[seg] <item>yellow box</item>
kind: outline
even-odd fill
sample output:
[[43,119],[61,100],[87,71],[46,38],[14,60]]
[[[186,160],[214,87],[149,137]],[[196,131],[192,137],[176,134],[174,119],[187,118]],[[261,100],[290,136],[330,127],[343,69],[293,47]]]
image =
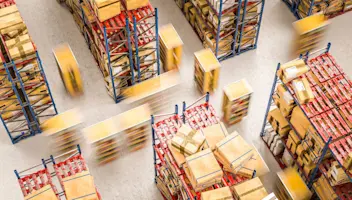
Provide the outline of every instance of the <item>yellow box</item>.
[[132,10],[147,6],[149,4],[149,0],[124,0],[125,4],[126,4],[127,10]]
[[311,124],[302,111],[299,106],[297,106],[293,109],[290,121],[293,126],[296,130],[300,137],[304,139],[306,135],[308,129]]
[[292,84],[296,95],[298,100],[300,104],[303,104],[307,103],[311,101],[315,98],[313,94],[312,90],[307,79],[306,78],[303,78],[299,79],[293,80],[293,84]]
[[102,22],[118,15],[121,13],[121,5],[120,1],[116,0],[94,0],[94,11],[98,17],[99,21],[101,21]]
[[164,53],[165,55],[160,57],[163,64],[164,71],[168,71],[170,70],[177,69],[180,67],[182,59],[182,53],[183,43],[180,37],[175,29],[172,25],[171,23],[160,28],[159,32],[160,44],[160,51]]
[[290,131],[290,127],[286,119],[281,113],[279,109],[275,108],[276,109],[271,110],[268,115],[268,120],[271,124],[273,128],[276,132],[282,136],[286,136],[289,132]]
[[277,73],[277,74],[281,80],[285,83],[287,83],[296,78],[309,71],[309,68],[305,63],[303,59],[298,59],[300,60],[295,60],[281,65]]

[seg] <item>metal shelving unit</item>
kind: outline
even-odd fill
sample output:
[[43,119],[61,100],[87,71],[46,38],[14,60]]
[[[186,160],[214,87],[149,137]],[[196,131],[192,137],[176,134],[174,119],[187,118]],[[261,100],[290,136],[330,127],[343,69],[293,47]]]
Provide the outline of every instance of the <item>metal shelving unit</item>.
[[199,6],[194,4],[194,1],[183,0],[180,8],[187,17],[188,14],[184,12],[184,5],[189,2],[195,10],[200,22],[194,25],[190,22],[198,35],[204,46],[212,49],[217,58],[221,61],[250,50],[256,49],[257,47],[258,40],[265,0],[232,0],[228,1],[222,0],[217,1],[218,9],[216,9],[212,3],[208,0],[206,2],[210,9],[209,14],[202,12],[202,10]]
[[[6,42],[10,39],[1,34],[0,39],[1,56],[2,65],[0,68],[0,92],[0,117],[5,128],[13,144],[42,132],[39,124],[48,118],[57,114],[56,106],[53,100],[49,85],[46,78],[39,55],[37,51],[33,54],[14,60],[10,57],[10,52],[6,44]],[[0,7],[14,5],[14,1],[2,1]],[[34,44],[33,45],[33,46],[36,51]]]
[[[68,199],[72,191],[68,191],[72,187],[76,190],[80,181],[86,181],[82,177],[92,176],[89,174],[89,170],[83,157],[81,151],[79,144],[76,148],[57,156],[53,156],[51,155],[49,159],[42,159],[42,163],[19,172],[15,169],[14,171],[17,178],[24,197],[28,199],[34,198],[39,199]],[[96,197],[101,200],[101,197],[99,193],[95,188],[92,194],[90,194],[77,198],[88,197]],[[61,188],[61,192],[55,184],[56,182],[53,180],[56,176],[59,181]],[[77,193],[87,192],[87,190],[82,190],[82,191],[74,191],[75,195],[81,195]],[[76,175],[84,174],[81,176],[76,177]],[[79,187],[85,187],[88,185],[83,185]],[[51,168],[55,170],[51,172]],[[76,187],[71,185],[76,184]],[[52,165],[49,168],[49,164]],[[74,183],[71,181],[76,181]],[[70,185],[67,183],[70,182]]]
[[[326,13],[326,11],[332,1],[333,0],[310,0],[309,4],[308,5],[303,3],[304,0],[282,0],[288,7],[297,19],[301,19],[305,17],[309,16],[318,12],[313,10],[316,8],[322,9],[322,13],[323,11],[327,17],[332,18],[350,11],[352,11],[352,8],[351,3],[346,4],[348,0],[342,0],[341,3],[342,3],[341,8],[343,8],[339,11],[334,12],[330,13]],[[302,10],[303,6],[307,10]]]
[[[121,4],[125,9],[118,15],[101,23],[95,14],[89,1],[85,0],[80,3],[79,10],[75,6],[74,13],[75,20],[81,28],[81,21],[83,21],[82,33],[85,37],[87,44],[95,58],[104,77],[109,95],[113,98],[116,103],[124,99],[123,90],[135,84],[156,76],[160,74],[160,61],[158,30],[158,10],[150,5],[133,10],[127,10],[125,5]],[[81,19],[76,19],[78,15]]]
[[[310,85],[320,92],[314,93],[315,99],[312,103],[300,104],[297,99],[292,88],[291,82],[285,84],[278,78],[277,73],[275,73],[274,82],[271,91],[262,129],[260,134],[262,138],[271,126],[267,119],[270,108],[275,105],[273,97],[277,85],[282,84],[293,98],[295,103],[303,112],[305,116],[325,144],[323,150],[321,151],[321,155],[313,155],[316,157],[313,160],[316,166],[310,175],[304,174],[302,168],[295,158],[297,158],[286,145],[285,138],[281,138],[286,148],[289,152],[300,170],[310,189],[312,188],[313,182],[316,181],[317,175],[321,174],[325,176],[327,175],[327,168],[332,160],[336,160],[343,169],[351,182],[331,187],[332,187],[340,199],[352,199],[352,197],[345,191],[350,191],[352,187],[352,174],[342,165],[344,160],[348,154],[352,150],[349,146],[352,132],[351,127],[348,127],[346,121],[338,111],[342,110],[341,108],[352,101],[345,98],[340,97],[341,101],[339,102],[337,98],[333,96],[329,87],[331,86],[330,81],[334,81],[338,88],[340,84],[352,91],[352,83],[346,76],[341,67],[336,62],[329,52],[331,44],[329,43],[326,48],[318,50],[300,57],[304,59],[313,74],[317,75],[319,83],[316,82],[310,75],[306,74],[301,76],[308,78]],[[324,124],[318,119],[325,114],[330,115],[334,114],[335,121],[332,121],[332,124],[337,125],[339,130],[344,129],[343,134],[336,135],[329,126],[324,128]],[[291,128],[300,140],[308,144],[306,140],[300,136],[290,121],[288,116],[286,118]],[[314,110],[317,104],[323,101],[328,102],[332,106],[327,106],[321,109]],[[280,156],[274,156],[282,168],[285,168]],[[323,76],[319,73],[323,70],[330,71],[328,75]],[[332,156],[330,159],[326,159],[326,154],[329,150]],[[276,72],[280,69],[280,64],[278,64]],[[310,151],[312,151],[311,146],[307,145]],[[338,83],[334,80],[339,79]]]
[[[201,192],[195,192],[190,184],[183,168],[178,166],[168,146],[167,141],[174,135],[175,135],[182,124],[186,124],[196,130],[220,123],[219,119],[216,115],[215,111],[209,103],[209,93],[207,93],[189,106],[183,101],[183,111],[181,117],[178,112],[178,106],[175,104],[175,112],[170,114],[152,115],[151,119],[152,131],[152,137],[155,173],[155,182],[158,186],[158,181],[162,179],[163,175],[160,170],[164,166],[172,171],[171,176],[180,182],[182,191],[180,191],[175,195],[171,195],[171,191],[168,191],[170,194],[162,194],[165,200],[166,196],[170,196],[174,199],[178,199],[180,197],[184,199],[200,200]],[[212,189],[235,185],[248,179],[238,175],[234,175],[224,171],[224,175],[221,184],[215,184]],[[252,176],[255,177],[255,169]],[[159,121],[155,121],[156,118],[160,119]],[[200,102],[205,99],[204,103]]]

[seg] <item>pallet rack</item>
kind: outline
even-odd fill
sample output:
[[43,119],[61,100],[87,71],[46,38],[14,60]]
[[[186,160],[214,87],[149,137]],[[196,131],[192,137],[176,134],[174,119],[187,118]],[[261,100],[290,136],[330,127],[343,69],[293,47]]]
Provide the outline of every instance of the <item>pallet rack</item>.
[[122,2],[123,11],[118,15],[105,21],[100,22],[98,18],[94,13],[93,8],[89,1],[85,0],[74,4],[73,9],[74,18],[86,40],[87,44],[96,60],[105,80],[107,89],[109,94],[114,100],[117,103],[124,99],[124,90],[129,87],[135,84],[156,76],[160,74],[160,61],[158,28],[158,13],[157,8],[153,8],[150,3],[146,6],[133,10],[127,10],[126,5]]
[[[311,53],[307,53],[304,57],[300,56],[300,59],[304,59],[310,69],[310,73],[305,73],[300,77],[307,77],[309,81],[310,86],[314,88],[314,92],[315,100],[309,103],[303,104],[299,103],[290,82],[284,84],[275,73],[274,81],[270,95],[269,101],[265,115],[264,121],[260,135],[263,137],[270,126],[267,120],[268,113],[271,107],[275,105],[273,97],[275,93],[275,89],[278,84],[282,84],[292,97],[296,106],[301,109],[307,119],[312,127],[324,144],[320,155],[314,154],[314,159],[315,167],[310,174],[306,174],[296,159],[295,152],[291,152],[287,146],[285,147],[290,153],[303,177],[307,182],[310,189],[315,181],[317,174],[322,174],[328,179],[326,175],[326,166],[330,159],[337,161],[349,178],[350,182],[345,184],[335,186],[331,186],[340,199],[352,199],[351,195],[347,193],[352,187],[352,176],[351,172],[343,166],[344,161],[351,150],[351,127],[346,124],[352,119],[345,116],[343,110],[352,101],[349,94],[352,89],[352,82],[348,79],[346,75],[329,52],[331,44],[329,43],[326,48],[315,51]],[[291,128],[302,143],[307,143],[308,151],[314,152],[311,145],[302,137],[291,123],[288,115],[286,118]],[[287,166],[282,165],[280,156],[275,156],[283,169]],[[282,137],[283,143],[286,145],[285,138],[286,137]],[[281,68],[279,63],[276,70]],[[327,152],[330,152],[331,156],[327,156]],[[314,75],[318,79],[313,79]],[[338,128],[333,129],[334,125]],[[332,157],[327,160],[326,157]]]
[[[209,93],[208,93],[187,107],[186,103],[183,101],[183,111],[181,117],[178,113],[178,106],[175,104],[175,112],[170,114],[152,115],[151,119],[153,144],[153,149],[155,172],[155,182],[161,191],[164,199],[176,199],[180,198],[192,200],[200,199],[201,192],[194,192],[186,175],[184,169],[177,164],[168,146],[167,141],[175,135],[182,124],[186,124],[196,130],[220,123],[219,119],[216,115],[214,108],[209,103]],[[165,178],[160,170],[163,167],[167,167],[172,173],[169,175],[174,179],[178,180],[180,186],[177,195],[172,195],[172,191],[165,189],[167,188],[160,189],[160,183]],[[234,175],[224,171],[224,176],[221,184],[217,184],[209,188],[208,190],[235,185],[248,179],[239,175]],[[199,103],[204,99],[205,97],[205,103]],[[157,117],[161,121],[154,121]],[[254,169],[253,174],[253,178],[256,173]],[[167,195],[170,198],[166,198]],[[170,192],[166,194],[165,192]]]
[[[19,172],[15,169],[14,171],[25,199],[30,199],[37,200],[41,199],[56,200],[62,199],[71,200],[86,197],[92,197],[101,200],[101,196],[96,189],[94,184],[93,177],[89,174],[89,170],[81,153],[80,145],[77,145],[77,148],[64,153],[55,157],[51,155],[49,159],[42,159],[42,163]],[[60,193],[55,183],[54,177],[56,177],[59,181],[62,191]],[[49,163],[54,170],[52,173],[49,167]]]
[[[181,2],[176,0],[176,2],[186,17],[187,18],[202,42],[205,48],[211,48],[217,58],[221,61],[240,54],[252,49],[256,49],[258,40],[265,0],[257,0],[253,1],[247,0],[233,0],[229,1],[221,0],[214,1],[206,0],[200,0],[194,1],[182,0]],[[215,1],[215,6],[211,3]]]
[[[333,9],[337,1],[335,0],[282,0],[288,7],[293,14],[297,19],[301,19],[308,16],[321,12],[323,12],[328,18],[332,18],[338,16],[347,12],[352,11],[352,1],[348,0],[338,0],[340,1],[338,6],[342,8],[341,9],[336,11],[330,12],[329,9]],[[328,7],[331,5],[333,7]]]
[[[14,28],[15,26],[11,26],[13,31],[7,32],[0,35],[1,40],[0,45],[1,51],[0,56],[3,64],[0,68],[0,74],[1,78],[0,89],[1,90],[0,99],[1,108],[0,115],[3,124],[13,144],[14,144],[24,139],[35,135],[41,133],[40,124],[48,118],[57,114],[56,106],[53,100],[51,92],[43,69],[41,60],[31,39],[27,34],[27,30],[18,11],[14,1],[1,1],[0,7],[7,10],[11,9],[10,13],[18,13],[18,20],[21,21],[19,29]],[[16,44],[15,39],[20,39],[20,37],[26,37],[34,53],[23,55],[19,57],[12,58],[13,53],[13,49]],[[12,35],[15,31],[16,33]]]

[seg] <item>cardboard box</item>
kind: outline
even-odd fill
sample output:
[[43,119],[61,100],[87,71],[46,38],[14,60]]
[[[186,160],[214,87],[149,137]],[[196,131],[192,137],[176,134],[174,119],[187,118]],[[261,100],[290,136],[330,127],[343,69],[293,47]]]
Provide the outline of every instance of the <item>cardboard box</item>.
[[171,139],[172,146],[178,151],[182,154],[188,156],[193,154],[199,151],[204,144],[205,140],[203,134],[199,131],[194,130],[187,125],[183,124],[181,127],[178,131],[176,135]]
[[267,196],[268,194],[262,183],[258,177],[255,178],[250,180],[248,180],[242,183],[232,186],[231,188],[233,192],[236,199],[239,200],[246,200],[261,199]]
[[295,154],[297,146],[296,142],[295,144],[294,141],[289,137],[286,143],[286,144],[288,148],[291,152],[293,154]]
[[189,170],[189,174],[187,174],[187,176],[190,180],[195,191],[199,191],[200,189],[208,187],[215,184],[220,183],[223,176],[223,172],[215,157],[213,153],[210,149],[207,149],[202,151],[188,157],[186,157],[186,163]]
[[303,59],[301,59],[297,60],[291,61],[280,66],[279,70],[278,70],[277,74],[281,80],[285,83],[287,83],[296,78],[300,76],[309,71],[309,68],[305,63]]
[[229,135],[226,128],[222,122],[218,123],[220,124],[214,124],[216,125],[209,126],[203,129],[201,129],[201,131],[205,137],[206,141],[206,144],[212,149],[216,148],[216,144],[226,137],[228,135]]
[[233,197],[231,191],[229,187],[222,187],[217,189],[204,192],[201,193],[201,200],[233,200]]
[[315,98],[313,94],[312,90],[307,79],[306,78],[303,78],[299,79],[293,80],[292,85],[294,89],[296,95],[299,103],[302,104],[304,104],[310,102]]
[[304,139],[306,135],[308,129],[311,124],[309,120],[306,117],[302,111],[299,106],[297,106],[293,109],[290,121],[294,128],[295,128],[297,133],[299,134],[302,139]]
[[344,161],[343,165],[347,170],[351,170],[352,166],[352,152],[350,152],[347,157],[348,158]]
[[31,39],[29,35],[27,34],[23,35],[17,37],[13,39],[7,40],[5,42],[8,49],[10,49],[16,46],[23,45],[31,41]]
[[268,114],[268,120],[271,124],[274,130],[283,137],[284,136],[286,136],[289,132],[290,131],[290,127],[285,117],[281,114],[280,110],[276,108],[276,109],[271,110]]
[[182,167],[182,166],[185,162],[185,156],[178,151],[178,149],[176,149],[176,148],[172,146],[170,139],[168,142],[168,147],[172,155],[178,166],[178,167]]
[[304,165],[303,169],[306,175],[309,176],[311,172],[315,169],[316,165],[313,163],[309,164],[311,165]]
[[252,157],[246,162],[244,162],[244,163],[240,169],[238,170],[237,174],[248,178],[252,178],[254,170],[256,171],[256,176],[259,177],[263,176],[271,171],[269,169],[268,167],[258,151],[254,146],[252,146],[254,153]]
[[106,21],[107,20],[120,14],[121,12],[121,4],[119,0],[94,0],[94,11],[98,18],[100,22]]
[[293,162],[294,164],[292,156],[290,154],[287,149],[285,149],[283,154],[282,159],[283,163],[288,167],[292,166]]
[[225,166],[232,171],[229,172],[235,173],[241,168],[242,164],[250,159],[254,154],[254,152],[251,146],[236,132],[233,133],[229,135],[218,143],[216,145],[214,152],[215,155],[224,166]]
[[14,46],[14,47],[9,49],[9,52],[10,56],[13,60],[22,59],[26,57],[34,54],[35,53],[35,49],[34,46],[31,41],[26,41],[28,42],[23,42],[23,44],[19,44],[18,46]]
[[149,0],[124,0],[127,10],[133,10],[143,7],[147,6],[149,4]]

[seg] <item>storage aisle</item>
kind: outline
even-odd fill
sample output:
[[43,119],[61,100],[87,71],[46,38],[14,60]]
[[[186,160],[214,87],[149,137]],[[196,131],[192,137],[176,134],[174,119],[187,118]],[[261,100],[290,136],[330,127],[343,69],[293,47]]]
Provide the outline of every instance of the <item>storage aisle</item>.
[[[59,113],[78,106],[82,111],[86,121],[81,128],[106,119],[130,108],[122,103],[116,105],[108,95],[105,89],[103,78],[80,32],[68,10],[61,6],[54,0],[17,0],[17,5],[42,58],[44,67]],[[270,0],[266,2],[259,39],[258,49],[221,62],[222,66],[218,89],[210,98],[210,102],[221,116],[222,90],[224,85],[246,77],[254,92],[249,114],[243,121],[229,128],[229,132],[236,130],[249,142],[253,143],[257,147],[267,163],[271,171],[264,179],[264,184],[270,187],[279,167],[259,136],[276,67],[278,62],[286,62],[293,58],[290,54],[293,38],[293,29],[291,23],[296,20],[281,0]],[[139,199],[163,199],[154,183],[153,159],[151,143],[148,147],[136,152],[126,155],[111,163],[101,166],[96,166],[93,160],[89,158],[91,152],[87,144],[82,144],[83,152],[103,199],[111,200],[116,199],[130,200]],[[24,168],[37,164],[38,159],[49,156],[52,150],[48,144],[49,139],[39,135],[23,141],[13,146],[1,125],[0,138],[0,194],[3,194],[3,199],[14,200],[22,199],[22,195],[13,171],[14,168]],[[201,95],[196,89],[193,79],[194,52],[203,48],[197,36],[173,0],[150,0],[153,6],[159,8],[159,20],[160,26],[168,23],[172,23],[181,37],[184,43],[183,65],[181,71],[182,83],[179,87],[177,98],[173,99],[166,112],[171,112],[174,104],[193,101]],[[66,93],[59,75],[52,51],[52,47],[64,42],[69,43],[76,57],[81,69],[85,93],[80,99],[72,100]],[[332,43],[331,52],[349,76],[352,76],[352,28],[351,23],[352,11],[333,19],[322,47],[328,42]]]

